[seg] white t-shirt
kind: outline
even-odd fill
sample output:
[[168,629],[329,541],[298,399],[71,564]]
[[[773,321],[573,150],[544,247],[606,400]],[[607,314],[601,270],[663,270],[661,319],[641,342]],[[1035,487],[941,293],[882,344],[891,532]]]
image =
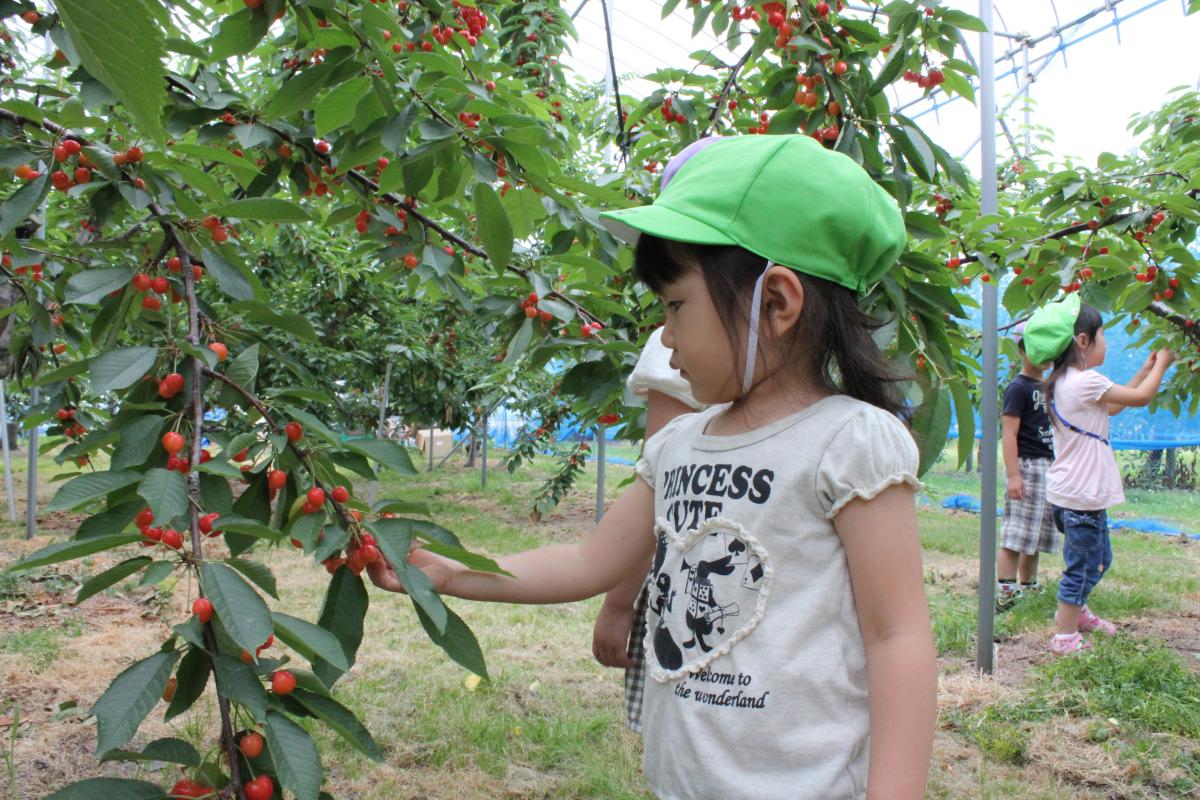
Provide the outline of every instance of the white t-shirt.
[[651,389],[676,399],[696,410],[704,406],[697,402],[692,395],[689,384],[677,371],[669,366],[671,351],[661,343],[662,331],[661,327],[653,331],[639,357],[637,364],[627,380],[627,387],[633,394],[645,397]]
[[869,724],[865,652],[843,547],[831,520],[854,497],[870,498],[897,482],[917,487],[918,448],[900,420],[882,410],[844,396],[832,396],[760,429],[733,436],[706,436],[703,431],[724,406],[676,418],[648,441],[636,471],[654,488],[657,547],[651,577],[645,645],[648,673],[644,704],[645,771],[652,790],[662,800],[805,800],[856,800],[866,796]]
[[1071,430],[1063,424],[1062,417],[1076,427],[1109,440],[1110,434],[1110,417],[1106,404],[1100,399],[1114,382],[1092,369],[1082,370],[1071,367],[1054,385],[1053,399],[1057,412],[1050,410],[1054,440],[1055,460],[1047,473],[1047,498],[1053,505],[1078,511],[1102,510],[1125,501],[1120,473],[1112,446],[1092,437]]

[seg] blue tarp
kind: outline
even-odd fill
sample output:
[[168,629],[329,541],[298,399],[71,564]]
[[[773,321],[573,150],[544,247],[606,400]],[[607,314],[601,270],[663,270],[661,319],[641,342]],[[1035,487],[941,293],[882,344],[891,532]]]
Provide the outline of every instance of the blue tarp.
[[[1150,519],[1109,519],[1109,525],[1111,529],[1129,529],[1142,532],[1176,536],[1185,535],[1193,539],[1200,540],[1200,534],[1190,533],[1182,530],[1177,524]],[[964,494],[957,494],[945,498],[942,503],[943,508],[968,511],[976,514],[981,513],[981,503],[979,498]],[[996,516],[1002,516],[1002,510],[997,507]]]

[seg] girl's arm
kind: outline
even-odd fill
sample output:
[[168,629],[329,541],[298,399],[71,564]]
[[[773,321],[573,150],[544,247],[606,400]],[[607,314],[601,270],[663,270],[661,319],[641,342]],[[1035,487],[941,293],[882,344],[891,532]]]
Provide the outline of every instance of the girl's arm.
[[[426,573],[438,593],[467,599],[536,604],[571,602],[588,598],[611,588],[633,571],[644,575],[654,549],[654,497],[652,488],[642,479],[637,479],[614,504],[588,536],[581,542],[548,546],[497,559],[498,564],[513,577],[473,571],[464,565],[417,547],[409,552],[409,563]],[[384,590],[404,592],[402,582],[389,564],[382,559],[368,566],[371,580]]]
[[[633,622],[633,606],[644,583],[650,564],[647,560],[645,570],[631,572],[616,586],[607,593],[593,629],[593,655],[600,664],[610,667],[627,667],[632,666],[627,654],[627,646]],[[647,405],[645,435],[647,440],[674,418],[695,411],[692,407],[673,397],[651,388],[647,393]]]
[[[1152,352],[1135,375],[1125,386],[1131,388],[1137,388],[1148,375],[1155,365],[1157,358],[1157,352]],[[1116,403],[1108,402],[1108,412],[1110,416],[1115,416],[1125,409],[1127,406]]]
[[868,780],[868,800],[892,799],[917,800],[924,797],[936,717],[937,666],[926,598],[913,490],[905,485],[894,485],[870,500],[856,499],[845,506],[833,521],[846,553],[858,617],[866,648],[871,741]]
[[1154,364],[1136,387],[1113,385],[1100,397],[1101,401],[1107,403],[1111,415],[1113,405],[1124,407],[1143,407],[1149,404],[1159,389],[1165,372],[1174,359],[1174,353],[1168,349],[1156,351]]

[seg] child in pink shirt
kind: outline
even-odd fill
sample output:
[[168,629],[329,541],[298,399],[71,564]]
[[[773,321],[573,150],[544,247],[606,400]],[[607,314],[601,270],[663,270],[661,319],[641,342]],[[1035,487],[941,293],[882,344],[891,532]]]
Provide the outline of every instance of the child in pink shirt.
[[1120,475],[1109,439],[1109,417],[1130,406],[1146,406],[1153,399],[1174,356],[1167,348],[1153,353],[1130,383],[1121,387],[1095,370],[1105,360],[1106,346],[1100,313],[1071,294],[1065,301],[1050,304],[1037,312],[1026,326],[1026,349],[1031,361],[1054,361],[1045,385],[1054,437],[1055,461],[1048,473],[1047,497],[1052,506],[1056,526],[1064,535],[1064,572],[1059,585],[1056,630],[1049,649],[1058,656],[1089,648],[1080,631],[1115,632],[1115,625],[1095,615],[1086,605],[1089,595],[1112,563],[1106,508],[1125,501]]

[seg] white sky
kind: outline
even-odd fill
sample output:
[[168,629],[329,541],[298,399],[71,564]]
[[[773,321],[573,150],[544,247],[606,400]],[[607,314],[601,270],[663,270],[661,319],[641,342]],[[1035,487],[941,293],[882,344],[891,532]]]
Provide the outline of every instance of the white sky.
[[[1120,15],[1120,44],[1113,27],[1098,32],[1057,54],[1033,84],[1033,125],[1048,128],[1056,140],[1050,149],[1059,158],[1069,155],[1090,166],[1102,151],[1124,152],[1135,144],[1125,129],[1131,116],[1160,106],[1171,88],[1182,85],[1195,87],[1200,75],[1200,14],[1184,16],[1185,0],[1109,0],[1113,9],[1063,33],[1067,41],[1088,36]],[[691,17],[685,3],[665,20],[661,19],[661,0],[608,0],[613,13],[615,58],[619,75],[644,74],[665,66],[690,68],[689,52],[712,47],[717,42],[707,30],[691,39]],[[1038,37],[1104,5],[1104,0],[994,0],[996,30]],[[905,110],[954,156],[963,156],[979,136],[979,111],[960,97],[934,113],[928,100]],[[602,80],[608,63],[601,0],[588,0],[575,23],[581,38],[565,63],[587,79]],[[997,106],[1002,108],[1020,88],[1017,80],[1011,76],[997,81]],[[1004,116],[1020,143],[1023,115],[1020,100]],[[1031,62],[1051,52],[1059,42],[1054,37],[1030,49]],[[950,0],[943,4],[978,15],[980,5],[972,0]],[[1017,46],[1014,41],[997,35],[994,48],[997,56]],[[622,82],[622,94],[647,92],[647,82]],[[997,74],[1024,65],[1020,56],[997,65]],[[974,147],[965,160],[978,175],[979,149]],[[1000,159],[1012,153],[1003,135],[996,149]],[[968,33],[968,44],[978,57],[979,35]],[[899,99],[900,104],[920,96],[915,90]],[[582,0],[568,0],[566,8],[573,12]],[[729,51],[718,49],[718,55],[731,62]]]

